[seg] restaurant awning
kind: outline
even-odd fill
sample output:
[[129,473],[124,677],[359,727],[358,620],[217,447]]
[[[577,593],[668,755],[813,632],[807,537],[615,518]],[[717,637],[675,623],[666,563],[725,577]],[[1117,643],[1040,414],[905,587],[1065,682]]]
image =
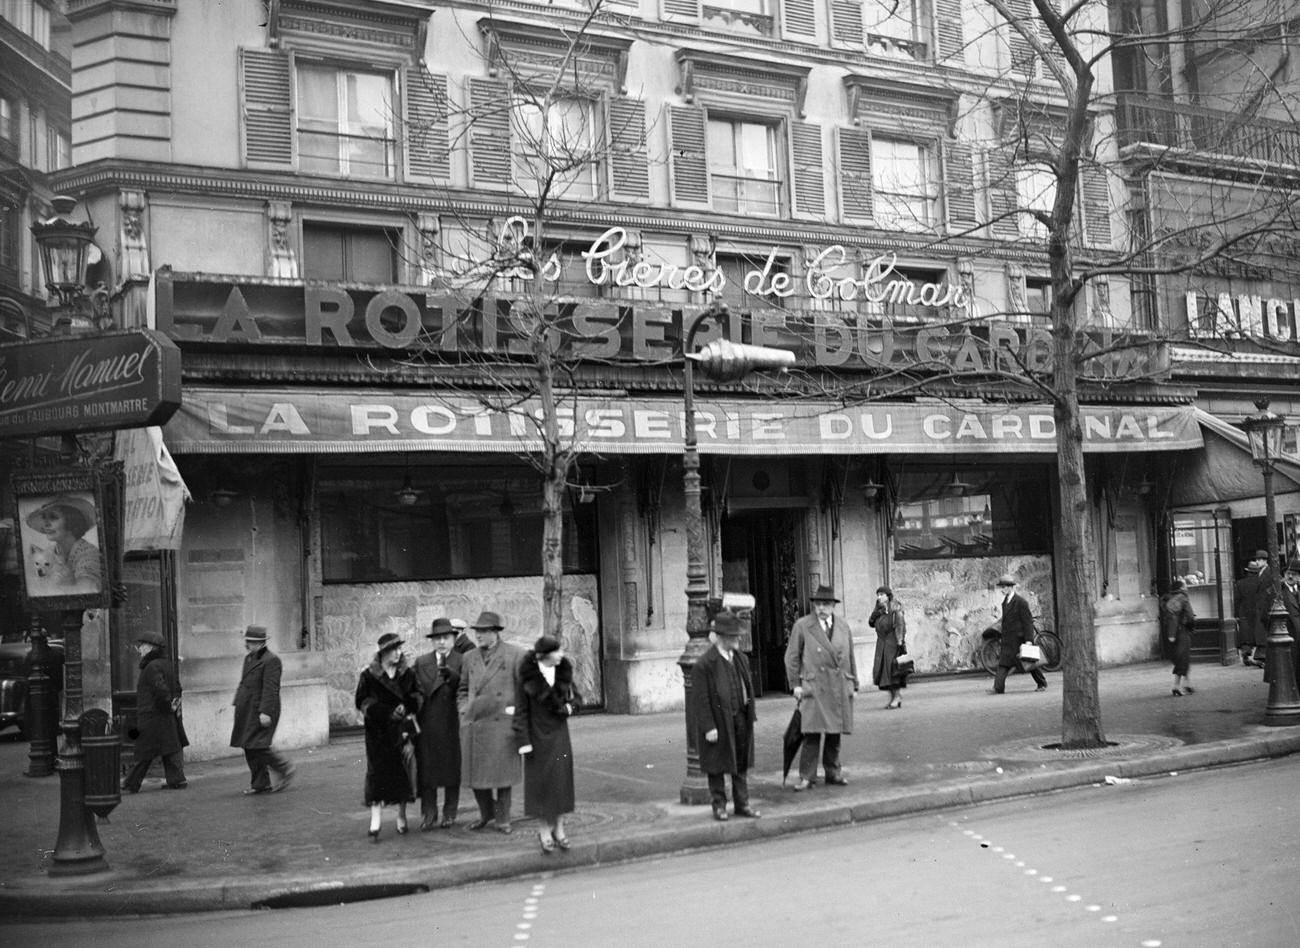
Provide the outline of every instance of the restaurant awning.
[[[1195,412],[1196,421],[1205,429],[1203,451],[1178,458],[1170,480],[1169,506],[1176,508],[1220,503],[1258,497],[1263,493],[1262,471],[1252,460],[1247,436],[1242,430],[1214,415],[1197,408]],[[1274,490],[1279,494],[1300,491],[1300,465],[1288,460],[1279,460],[1275,466],[1279,476],[1274,479]]]
[[[541,442],[525,409],[496,412],[471,395],[293,388],[255,389],[185,388],[183,405],[164,430],[166,443],[174,454],[216,453],[515,452],[537,450]],[[697,400],[697,440],[702,453],[754,456],[852,454],[1054,453],[1055,424],[1050,406],[867,403],[848,407],[825,400]],[[683,452],[683,403],[669,398],[581,397],[562,410],[563,435],[585,452],[597,454],[679,454]],[[1199,449],[1204,444],[1192,406],[1090,406],[1083,409],[1085,451],[1097,453]]]

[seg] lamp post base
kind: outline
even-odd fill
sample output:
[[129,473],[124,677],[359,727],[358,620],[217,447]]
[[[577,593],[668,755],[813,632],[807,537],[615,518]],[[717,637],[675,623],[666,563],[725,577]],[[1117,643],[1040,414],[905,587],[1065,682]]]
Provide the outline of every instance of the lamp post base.
[[53,877],[86,875],[110,870],[104,858],[105,851],[99,839],[93,813],[85,806],[84,763],[79,745],[73,754],[70,749],[61,755],[57,766],[61,786],[59,832],[48,874]]
[[1289,726],[1300,725],[1300,690],[1297,685],[1292,653],[1293,640],[1286,630],[1285,612],[1279,603],[1275,604],[1275,609],[1281,615],[1270,615],[1271,632],[1267,641],[1267,665],[1269,672],[1269,692],[1264,719],[1265,724],[1271,726]]
[[711,794],[707,784],[707,779],[703,775],[695,776],[688,775],[680,788],[679,801],[682,805],[699,806],[709,803],[711,799]]

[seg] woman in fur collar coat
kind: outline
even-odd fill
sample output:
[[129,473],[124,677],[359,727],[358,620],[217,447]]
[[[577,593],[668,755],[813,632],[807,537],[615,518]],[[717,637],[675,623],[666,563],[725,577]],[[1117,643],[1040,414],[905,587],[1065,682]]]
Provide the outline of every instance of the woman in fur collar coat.
[[539,836],[543,854],[552,853],[556,846],[568,851],[570,845],[563,824],[564,816],[575,809],[573,755],[567,720],[580,707],[581,700],[574,688],[572,663],[563,655],[558,639],[543,634],[525,657],[521,667],[520,699],[516,710],[517,726],[524,742],[519,752],[524,755],[525,814],[536,818],[543,824]]
[[360,675],[355,696],[356,707],[363,713],[367,767],[364,789],[364,801],[371,811],[369,834],[372,842],[378,842],[383,806],[391,803],[397,805],[396,830],[399,835],[408,832],[406,805],[414,800],[415,758],[411,740],[418,731],[416,720],[420,702],[418,686],[414,672],[406,662],[401,647],[404,640],[394,633],[385,633],[378,641],[375,659]]

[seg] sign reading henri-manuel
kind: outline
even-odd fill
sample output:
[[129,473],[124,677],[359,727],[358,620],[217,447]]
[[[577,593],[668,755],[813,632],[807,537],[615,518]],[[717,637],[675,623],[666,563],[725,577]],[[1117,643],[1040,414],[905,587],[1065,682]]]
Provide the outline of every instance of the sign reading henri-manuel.
[[130,330],[121,332],[67,336],[0,345],[0,438],[163,425],[181,404],[181,368],[179,348],[163,334],[155,330]]

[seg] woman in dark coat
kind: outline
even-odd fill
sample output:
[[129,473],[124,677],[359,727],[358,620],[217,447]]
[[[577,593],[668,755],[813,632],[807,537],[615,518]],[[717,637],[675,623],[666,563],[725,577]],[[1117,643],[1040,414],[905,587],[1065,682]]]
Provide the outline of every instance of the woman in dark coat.
[[1182,581],[1176,579],[1171,582],[1170,592],[1161,605],[1161,618],[1165,640],[1172,644],[1174,685],[1172,692],[1174,696],[1194,693],[1189,674],[1191,636],[1195,615]]
[[580,698],[574,689],[572,663],[564,656],[557,638],[543,634],[523,660],[519,696],[516,709],[516,720],[523,744],[519,752],[525,755],[525,814],[536,818],[544,824],[538,835],[543,853],[551,853],[557,845],[565,851],[570,847],[563,823],[564,814],[573,812],[575,804],[573,757],[567,719],[580,707]]
[[902,607],[894,598],[892,591],[888,586],[880,586],[876,592],[877,603],[868,621],[878,634],[873,665],[873,680],[880,690],[889,690],[890,700],[885,709],[901,709],[900,690],[906,686],[907,673],[899,669],[896,659],[900,651],[905,649],[906,624]]
[[378,641],[375,659],[360,675],[354,700],[364,719],[367,768],[364,789],[364,801],[371,811],[369,834],[372,842],[378,842],[383,805],[394,804],[398,807],[396,826],[399,835],[408,831],[406,805],[414,800],[414,751],[410,741],[417,729],[416,718],[419,708],[418,686],[414,672],[407,664],[401,648],[404,640],[394,633],[385,633]]
[[164,641],[160,633],[143,630],[135,642],[141,656],[137,683],[136,712],[137,719],[134,752],[135,763],[123,782],[122,789],[130,793],[137,793],[154,758],[162,757],[167,788],[184,789],[188,785],[183,771],[182,748],[189,745],[179,721],[181,690],[173,664],[163,655]]

